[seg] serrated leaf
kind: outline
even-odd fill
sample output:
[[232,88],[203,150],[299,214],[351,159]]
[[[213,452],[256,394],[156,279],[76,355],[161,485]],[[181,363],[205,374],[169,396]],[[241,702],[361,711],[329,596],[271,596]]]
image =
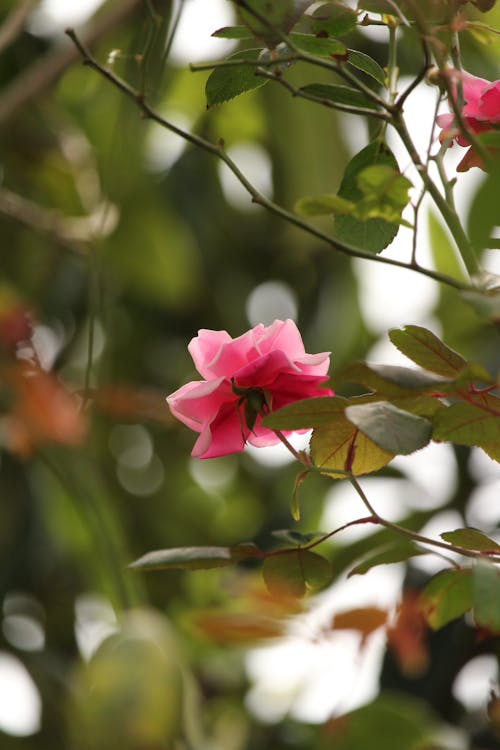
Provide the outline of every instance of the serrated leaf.
[[[242,65],[215,68],[208,77],[205,88],[205,94],[208,107],[219,105],[247,92],[261,87],[267,83],[269,79],[256,75],[258,68],[254,65]],[[238,52],[230,56],[227,60],[258,60],[261,50],[253,49]]]
[[414,362],[425,369],[445,377],[455,378],[467,365],[467,361],[463,357],[443,343],[435,334],[423,327],[414,325],[408,325],[401,329],[393,329],[389,331],[389,337],[392,343],[406,356]]
[[377,105],[370,99],[358,90],[344,85],[330,84],[314,83],[303,86],[298,90],[326,101],[341,105],[367,109],[377,109]]
[[318,427],[329,423],[343,414],[345,407],[349,402],[343,397],[326,397],[311,398],[295,402],[265,416],[262,420],[262,425],[271,429],[280,430],[294,430]]
[[[334,234],[337,239],[350,245],[375,254],[380,252],[392,242],[399,229],[399,225],[391,223],[379,218],[374,218],[362,221],[351,216],[336,216],[334,226]],[[371,166],[388,166],[397,171],[398,165],[392,153],[385,145],[378,142],[372,142],[354,157],[347,166],[338,193],[341,198],[357,203],[363,199],[363,193],[358,186],[358,178],[361,172]]]
[[229,39],[247,39],[252,37],[247,27],[243,26],[227,26],[219,29],[212,33],[212,37],[218,38]]
[[430,580],[421,593],[420,598],[421,610],[431,628],[437,630],[453,620],[461,616],[472,607],[473,590],[471,570],[443,570]]
[[234,547],[225,547],[205,546],[170,548],[149,552],[130,564],[129,568],[142,571],[177,569],[193,570],[223,567],[237,562],[248,557],[252,557],[258,554],[257,547],[251,543]]
[[288,36],[290,40],[299,50],[318,57],[332,57],[341,56],[346,54],[346,47],[339,41],[325,37],[317,37],[313,35],[298,33],[292,33]]
[[[237,2],[239,18],[256,37],[264,40],[270,49],[282,41],[281,33],[288,33],[311,3],[311,0],[245,0],[249,10],[244,9]],[[259,16],[263,19],[259,21]]]
[[474,566],[472,575],[473,581],[473,612],[476,623],[480,626],[489,630],[492,634],[496,634],[500,633],[500,569],[487,562],[481,561]]
[[357,23],[357,14],[351,9],[342,5],[334,5],[331,3],[325,3],[315,10],[312,16],[312,22],[311,26],[313,33],[320,34],[320,33],[335,37],[341,36],[355,30]]
[[363,575],[371,569],[380,565],[404,562],[413,557],[427,554],[426,550],[420,549],[413,544],[397,542],[391,543],[381,549],[376,549],[374,553],[365,558],[362,562],[358,564],[348,573],[348,577],[355,575]]
[[315,429],[311,438],[310,448],[313,461],[316,467],[327,470],[330,475],[335,479],[335,470],[342,472],[350,471],[356,476],[374,472],[381,468],[391,461],[394,455],[382,449],[360,431],[343,416],[326,426]]
[[343,199],[336,195],[320,195],[312,197],[305,197],[298,200],[294,207],[295,212],[303,216],[313,216],[329,214],[349,214],[353,212],[355,208],[355,204],[350,201]]
[[428,420],[400,409],[388,402],[381,401],[379,402],[346,407],[345,414],[347,419],[351,422],[369,438],[381,448],[389,453],[396,455],[408,455],[422,448],[430,442],[432,431],[432,425]]
[[491,552],[500,551],[500,545],[478,530],[470,528],[462,528],[449,532],[445,532],[440,535],[443,540],[465,549],[487,552]]
[[[433,439],[439,441],[446,441],[469,446],[480,446],[500,442],[500,399],[495,399],[498,404],[495,409],[496,413],[491,413],[491,410],[480,408],[470,403],[456,403],[436,413],[434,420]],[[491,403],[492,397],[487,400]]]
[[379,64],[368,55],[363,53],[349,48],[348,53],[347,62],[354,67],[371,77],[383,86],[386,86],[386,74]]
[[306,550],[297,549],[292,551],[266,557],[263,566],[263,577],[269,592],[273,595],[282,596],[301,597],[310,592],[315,592],[326,586],[332,579],[332,567],[329,561],[317,554]]

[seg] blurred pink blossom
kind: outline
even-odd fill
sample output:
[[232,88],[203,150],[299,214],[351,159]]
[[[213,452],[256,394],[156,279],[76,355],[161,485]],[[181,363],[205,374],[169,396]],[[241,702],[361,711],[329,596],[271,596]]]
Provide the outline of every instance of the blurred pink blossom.
[[275,433],[261,425],[261,415],[293,402],[313,397],[332,395],[332,391],[320,386],[328,379],[329,353],[309,354],[305,352],[300,333],[292,320],[275,320],[270,326],[258,325],[234,340],[226,331],[199,330],[197,337],[192,339],[188,348],[197,369],[204,379],[188,383],[166,398],[173,415],[193,430],[200,433],[191,455],[201,458],[217,457],[242,451],[246,442],[259,447],[277,444],[279,440]]
[[[463,89],[464,103],[462,110],[462,117],[467,128],[475,134],[498,129],[500,125],[500,80],[492,82],[474,76],[468,73],[452,70],[450,73],[456,89],[456,81],[461,80]],[[461,146],[465,147],[469,146],[469,142],[454,123],[454,113],[438,115],[436,122],[442,130],[440,140],[451,138]],[[479,155],[470,148],[457,167],[457,171],[466,171],[473,166],[484,167]]]

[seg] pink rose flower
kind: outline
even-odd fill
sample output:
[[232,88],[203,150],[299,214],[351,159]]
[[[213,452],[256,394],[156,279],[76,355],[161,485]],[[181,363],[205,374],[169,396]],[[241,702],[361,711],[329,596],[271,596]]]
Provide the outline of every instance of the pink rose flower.
[[[472,133],[480,133],[497,129],[500,125],[500,80],[492,82],[452,69],[451,74],[454,80],[461,78],[464,98],[464,105],[462,111],[463,121]],[[451,137],[461,146],[465,147],[469,146],[469,142],[453,124],[454,114],[442,114],[437,117],[436,122],[443,131],[440,136],[440,140]],[[466,171],[472,166],[484,167],[480,158],[471,147],[458,166],[456,171]]]
[[191,454],[200,458],[211,458],[243,451],[246,442],[259,447],[277,444],[279,440],[275,433],[261,425],[262,414],[279,409],[289,403],[313,397],[332,395],[332,390],[319,387],[328,379],[329,353],[306,354],[299,331],[292,320],[277,320],[268,327],[260,324],[234,340],[226,331],[199,330],[197,337],[192,339],[188,348],[198,371],[204,379],[188,383],[166,398],[173,415],[193,430],[200,433]]

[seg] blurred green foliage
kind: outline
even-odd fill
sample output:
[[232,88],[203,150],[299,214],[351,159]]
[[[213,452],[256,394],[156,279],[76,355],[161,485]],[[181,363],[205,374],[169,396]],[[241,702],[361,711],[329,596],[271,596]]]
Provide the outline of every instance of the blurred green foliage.
[[[243,705],[247,686],[241,646],[225,646],[195,625],[199,614],[232,607],[241,595],[242,608],[267,610],[252,560],[238,569],[140,574],[126,570],[126,565],[149,550],[187,545],[234,545],[251,539],[269,548],[273,530],[292,526],[289,509],[296,468],[288,465],[274,470],[245,453],[194,467],[190,458],[192,435],[170,417],[163,397],[195,376],[186,346],[199,328],[226,329],[235,337],[249,327],[245,303],[256,286],[271,279],[285,284],[297,300],[299,325],[308,351],[332,350],[335,368],[365,355],[377,337],[360,312],[356,277],[347,259],[257,207],[234,205],[222,190],[218,160],[186,143],[182,149],[107,82],[73,58],[64,62],[64,35],[39,36],[22,27],[0,56],[1,185],[0,189],[1,281],[32,314],[58,377],[72,390],[87,394],[88,437],[82,447],[37,445],[30,455],[1,451],[0,562],[4,622],[15,594],[24,594],[16,614],[34,617],[44,630],[44,647],[38,651],[15,644],[5,626],[0,633],[0,648],[19,657],[32,677],[43,700],[41,731],[23,738],[0,731],[0,745],[7,750],[52,750],[65,747],[197,750],[210,747],[233,750],[372,746],[373,733],[394,750],[426,746],[427,700],[442,718],[459,721],[473,734],[485,724],[485,717],[469,716],[456,707],[448,689],[459,667],[451,657],[442,702],[433,706],[424,684],[413,681],[388,658],[381,681],[407,697],[385,698],[348,716],[338,744],[334,726],[300,725],[288,718],[275,725],[261,725]],[[170,61],[164,50],[176,11],[171,0],[120,3],[108,0],[89,22],[95,56],[105,64],[114,49],[112,71],[145,91],[159,112],[189,123],[191,131],[226,145],[258,144],[271,161],[274,199],[290,209],[301,196],[336,192],[351,156],[342,131],[342,115],[294,98],[270,85],[207,112],[203,89],[209,73],[194,73]],[[485,324],[453,290],[442,287],[434,313],[448,344],[496,373],[500,367],[497,331]],[[86,663],[78,639],[78,612],[89,593],[112,603],[122,627]],[[300,488],[301,530],[310,532],[319,526],[329,481],[315,476]],[[495,78],[498,45],[482,46],[470,35],[464,35],[463,54],[467,69]],[[446,507],[463,510],[476,484],[466,465],[467,449],[457,449],[459,488]],[[383,529],[375,542],[333,547],[330,557],[339,570],[389,538]],[[460,665],[478,650],[498,652],[497,639],[476,644],[456,626],[443,649],[463,649]],[[353,29],[345,41],[385,66],[386,45]],[[399,62],[402,74],[414,75],[421,65],[419,45],[408,32]],[[434,226],[431,239],[438,269],[455,268],[443,247],[449,240]],[[481,194],[473,203],[469,223],[481,242]],[[27,72],[35,79],[33,95],[14,108],[11,92],[27,90]],[[17,3],[0,3],[0,31],[4,28]],[[405,521],[417,530],[433,513],[424,510]],[[63,60],[56,74],[44,79],[48,59]],[[297,88],[311,82],[301,69],[290,74]],[[500,9],[496,7],[481,19],[498,28]],[[397,734],[383,732],[390,718],[396,716]],[[494,205],[488,200],[488,222],[493,222]],[[106,27],[106,14],[115,14],[116,22]],[[499,747],[492,734],[486,747]],[[25,601],[37,603],[34,616]],[[329,80],[321,71],[316,82]]]

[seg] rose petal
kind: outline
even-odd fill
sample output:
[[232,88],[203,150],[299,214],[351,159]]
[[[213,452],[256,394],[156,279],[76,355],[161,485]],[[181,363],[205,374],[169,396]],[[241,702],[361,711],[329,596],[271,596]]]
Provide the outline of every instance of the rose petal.
[[212,420],[223,404],[229,401],[236,401],[237,397],[233,394],[231,386],[224,378],[205,381],[191,381],[167,397],[167,402],[173,415],[193,430],[200,432],[205,424]]

